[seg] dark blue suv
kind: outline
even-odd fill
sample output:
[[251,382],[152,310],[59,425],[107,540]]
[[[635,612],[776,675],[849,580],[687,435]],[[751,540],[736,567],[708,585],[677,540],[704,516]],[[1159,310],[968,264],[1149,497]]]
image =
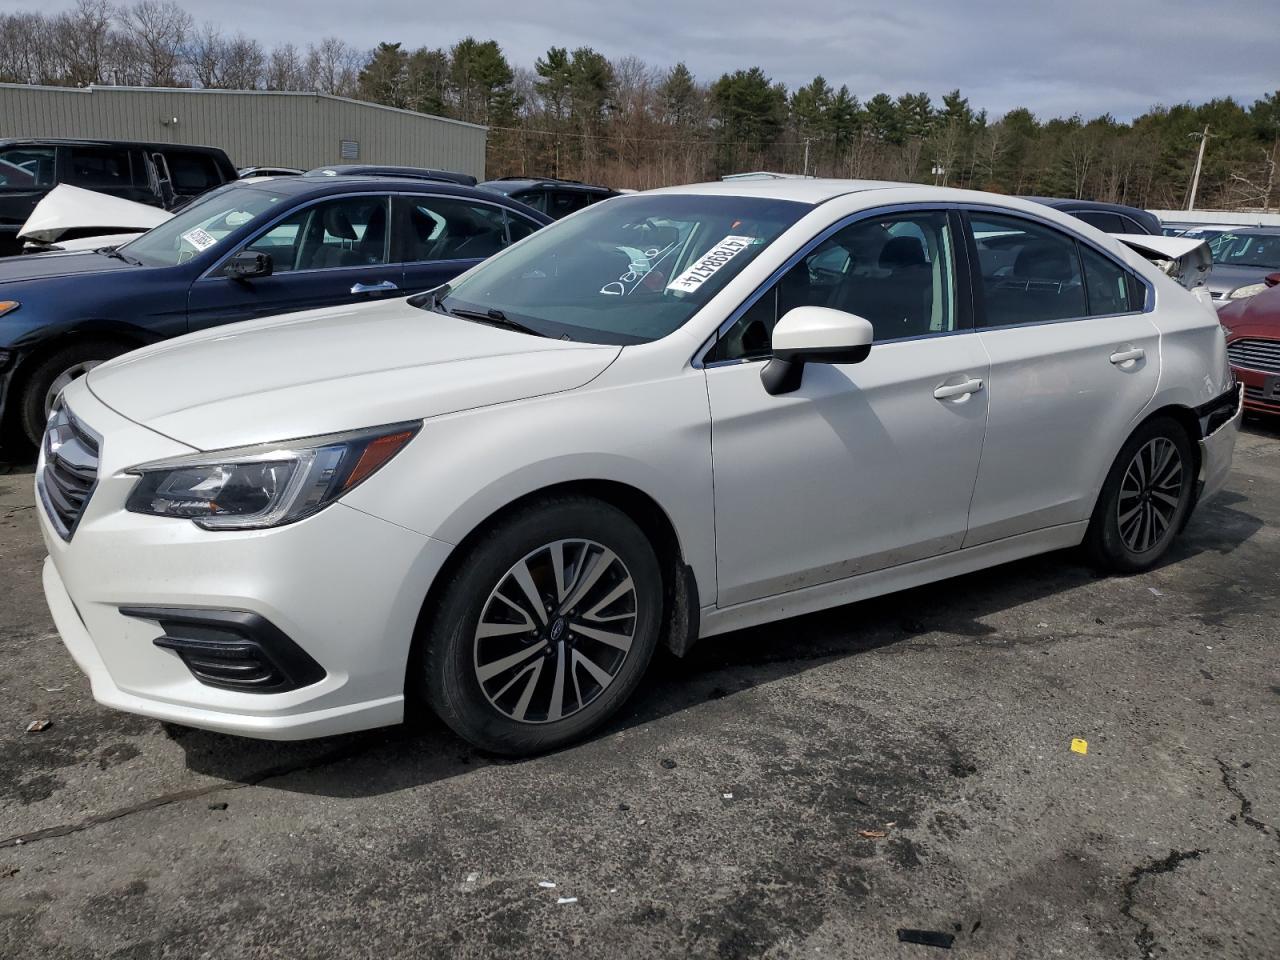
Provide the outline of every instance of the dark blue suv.
[[484,190],[446,183],[392,178],[292,177],[228,184],[207,194],[165,223],[113,251],[46,254],[0,260],[0,426],[7,441],[38,440],[54,398],[67,383],[99,363],[144,344],[213,326],[274,314],[408,295],[438,286],[551,221],[549,217],[517,201]]

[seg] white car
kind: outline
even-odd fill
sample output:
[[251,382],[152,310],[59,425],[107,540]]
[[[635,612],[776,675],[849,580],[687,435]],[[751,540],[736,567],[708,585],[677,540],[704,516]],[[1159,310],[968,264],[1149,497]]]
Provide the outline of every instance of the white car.
[[265,738],[307,738],[399,722],[410,701],[426,701],[460,736],[489,751],[523,755],[583,737],[630,697],[660,643],[681,654],[695,640],[1082,543],[1107,568],[1134,572],[1160,559],[1196,504],[1224,485],[1241,410],[1214,312],[1116,239],[1041,204],[965,191],[870,182],[777,180],[680,187],[614,198],[536,233],[436,291],[416,298],[255,320],[161,343],[103,364],[66,388],[51,419],[35,478],[48,557],[43,584],[57,628],[102,704],[182,724]]

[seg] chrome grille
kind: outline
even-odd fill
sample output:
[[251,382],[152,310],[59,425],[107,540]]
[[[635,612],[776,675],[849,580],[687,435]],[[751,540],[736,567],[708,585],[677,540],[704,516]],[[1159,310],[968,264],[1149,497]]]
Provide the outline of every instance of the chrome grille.
[[1280,373],[1280,340],[1271,340],[1244,338],[1229,344],[1227,350],[1229,360],[1232,365],[1252,370],[1274,373]]
[[45,509],[62,539],[70,540],[98,480],[99,439],[80,423],[65,406],[58,406],[51,415],[43,441],[43,467],[37,476],[37,486]]

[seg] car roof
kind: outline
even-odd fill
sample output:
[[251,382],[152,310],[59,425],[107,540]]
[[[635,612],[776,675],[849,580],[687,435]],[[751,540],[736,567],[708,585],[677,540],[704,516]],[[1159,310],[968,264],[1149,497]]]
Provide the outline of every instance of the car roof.
[[417,193],[482,200],[493,203],[498,196],[503,204],[543,224],[550,223],[550,217],[518,201],[492,191],[446,181],[369,175],[349,176],[290,176],[231,181],[219,189],[250,189],[271,192],[286,196],[324,196],[334,194],[372,192]]
[[1060,209],[1068,209],[1091,210],[1129,214],[1138,213],[1145,217],[1155,216],[1146,211],[1132,206],[1117,203],[1066,198],[1059,198],[1032,196],[1026,196],[1025,199]]
[[912,188],[928,192],[937,191],[940,201],[957,193],[954,189],[901,182],[845,179],[794,178],[788,179],[719,181],[664,188],[649,192],[732,196],[784,200],[816,205],[838,196],[867,191],[901,188]]
[[568,190],[608,193],[612,192],[611,188],[600,185],[588,184],[580,181],[549,178],[504,177],[486,181],[481,184],[504,192],[509,189],[525,189],[535,187],[553,187]]
[[148,141],[127,140],[104,138],[82,138],[28,137],[24,138],[0,138],[0,147],[29,145],[36,146],[44,145],[51,146],[102,146],[135,147],[159,150],[193,150],[223,153],[222,148],[204,145]]
[[1259,236],[1270,237],[1280,235],[1280,226],[1275,227],[1261,226],[1250,226],[1246,227],[1228,227],[1224,232],[1237,236]]

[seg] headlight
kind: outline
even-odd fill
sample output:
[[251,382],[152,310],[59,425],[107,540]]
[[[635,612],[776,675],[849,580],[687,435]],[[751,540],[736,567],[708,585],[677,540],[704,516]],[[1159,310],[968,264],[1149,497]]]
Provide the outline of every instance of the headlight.
[[3,316],[18,309],[21,305],[19,301],[11,300],[0,300],[0,316]]
[[1256,295],[1266,290],[1268,286],[1263,282],[1260,282],[1236,288],[1228,294],[1228,299],[1235,300],[1248,298]]
[[420,421],[292,441],[191,455],[143,464],[126,471],[141,478],[125,503],[128,511],[149,515],[190,519],[205,529],[248,529],[280,526],[314,514],[376,472],[408,443],[421,427]]

